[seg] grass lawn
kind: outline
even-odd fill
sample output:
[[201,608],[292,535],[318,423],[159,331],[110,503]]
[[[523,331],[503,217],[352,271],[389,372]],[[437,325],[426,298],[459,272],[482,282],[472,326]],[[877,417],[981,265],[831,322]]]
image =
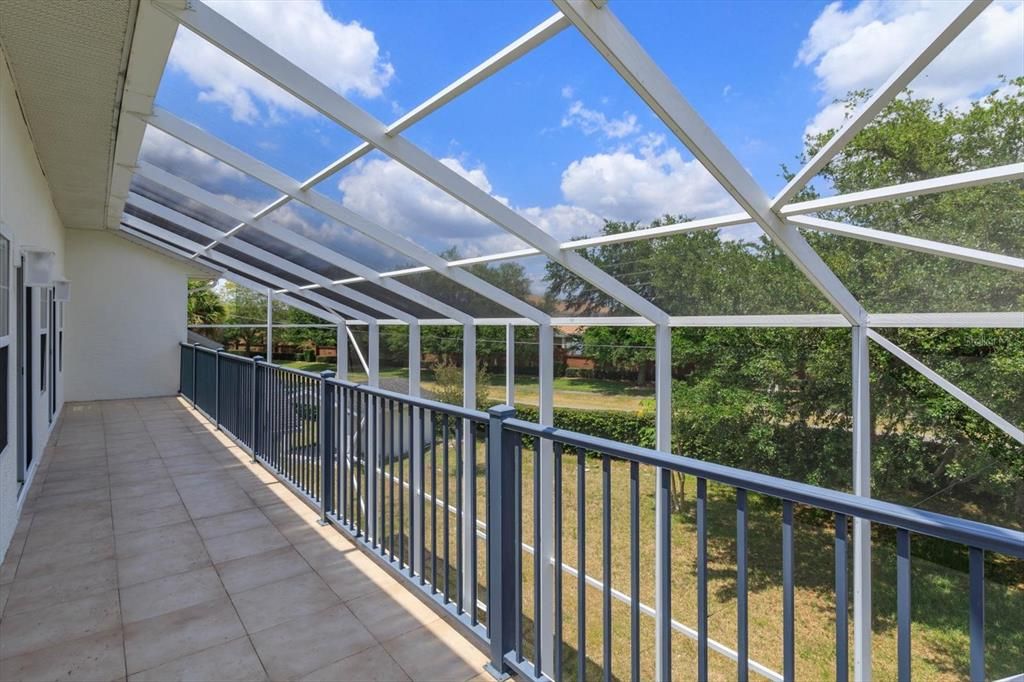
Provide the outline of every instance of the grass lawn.
[[[565,377],[559,377],[554,380],[554,406],[582,409],[637,411],[642,408],[644,400],[653,398],[653,386],[636,386],[628,382],[607,380]],[[516,402],[536,406],[538,402],[538,381],[536,376],[520,375],[516,377]],[[503,375],[488,375],[488,397],[502,402],[505,396],[505,380]],[[336,369],[334,363],[292,361],[281,364],[287,367],[313,372]],[[381,370],[381,376],[408,379],[407,368],[387,368]],[[432,371],[424,370],[421,376],[421,386],[426,390],[437,390]],[[366,374],[351,372],[350,379],[357,382],[366,381]]]

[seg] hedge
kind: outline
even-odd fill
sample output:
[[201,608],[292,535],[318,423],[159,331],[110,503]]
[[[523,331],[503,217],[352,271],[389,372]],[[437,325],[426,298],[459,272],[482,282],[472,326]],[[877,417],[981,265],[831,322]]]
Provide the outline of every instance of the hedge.
[[[608,410],[589,410],[569,408],[554,408],[554,426],[564,429],[588,435],[649,448],[656,447],[654,415],[635,412]],[[539,423],[538,408],[532,405],[516,404],[516,417],[528,421]]]

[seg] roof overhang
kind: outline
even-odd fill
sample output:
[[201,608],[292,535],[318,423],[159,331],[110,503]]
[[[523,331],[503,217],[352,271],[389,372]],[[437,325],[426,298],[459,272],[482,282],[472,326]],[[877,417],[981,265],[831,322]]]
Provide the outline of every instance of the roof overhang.
[[149,112],[176,30],[176,24],[146,2],[127,0],[120,2],[49,3],[36,0],[5,0],[0,3],[0,44],[11,71],[20,103],[41,168],[48,181],[54,205],[65,227],[84,229],[117,228],[132,167],[136,160],[144,127],[131,112]]

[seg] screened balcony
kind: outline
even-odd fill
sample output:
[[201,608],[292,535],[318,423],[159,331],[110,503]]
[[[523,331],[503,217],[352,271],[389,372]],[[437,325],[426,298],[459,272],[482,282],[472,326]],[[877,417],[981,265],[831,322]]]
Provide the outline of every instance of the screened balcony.
[[[720,15],[721,5],[665,6],[595,1],[352,7],[319,0],[292,4],[141,0],[84,32],[55,5],[14,1],[0,12],[0,46],[8,53],[29,142],[57,198],[80,195],[57,171],[75,164],[47,145],[58,108],[25,84],[72,73],[62,90],[83,79],[53,39],[58,67],[47,69],[26,38],[35,22],[62,25],[81,53],[103,52],[92,35],[120,35],[124,47],[107,61],[115,107],[109,149],[94,151],[110,167],[99,210],[105,231],[138,250],[106,259],[75,257],[90,242],[68,238],[68,268],[103,283],[78,300],[60,272],[28,277],[35,261],[54,260],[23,233],[1,232],[14,333],[10,518],[17,520],[0,571],[0,679],[547,680],[1019,679],[1024,675],[1024,37],[1016,4],[982,2],[926,6],[919,17],[822,7],[802,44],[791,46],[834,103],[816,103],[791,153],[761,139],[800,99],[787,76],[742,102],[709,35],[746,37],[770,52],[768,3]],[[881,75],[832,73],[844,49],[824,38],[838,18],[910,29],[887,39],[902,51]],[[101,375],[65,402],[62,386],[65,303],[88,337],[117,340],[75,347],[71,369]],[[578,90],[598,81],[619,113],[591,110]],[[1003,68],[958,99],[938,85]],[[665,39],[674,20],[703,35],[700,55],[683,35]],[[384,97],[402,58],[409,74],[399,97]],[[331,62],[361,45],[369,65]],[[712,90],[694,81],[693,63],[706,63]],[[552,122],[534,118],[553,98],[561,113]],[[767,69],[772,55],[751,56],[751,69]],[[232,308],[229,321],[201,309]]]

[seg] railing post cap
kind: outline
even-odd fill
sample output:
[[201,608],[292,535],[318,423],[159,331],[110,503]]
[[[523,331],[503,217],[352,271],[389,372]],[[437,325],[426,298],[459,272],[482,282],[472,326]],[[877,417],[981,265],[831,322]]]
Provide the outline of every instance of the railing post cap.
[[216,354],[217,353],[221,353],[225,351],[225,348],[222,346],[219,347],[215,349]]
[[324,370],[320,372],[320,377],[323,379],[330,379],[336,377],[336,372],[332,370]]
[[256,362],[261,362],[266,361],[264,357],[260,355],[258,355],[253,357],[253,361]]
[[490,407],[488,410],[488,414],[493,417],[501,419],[509,418],[515,416],[515,407],[503,404],[502,404]]

